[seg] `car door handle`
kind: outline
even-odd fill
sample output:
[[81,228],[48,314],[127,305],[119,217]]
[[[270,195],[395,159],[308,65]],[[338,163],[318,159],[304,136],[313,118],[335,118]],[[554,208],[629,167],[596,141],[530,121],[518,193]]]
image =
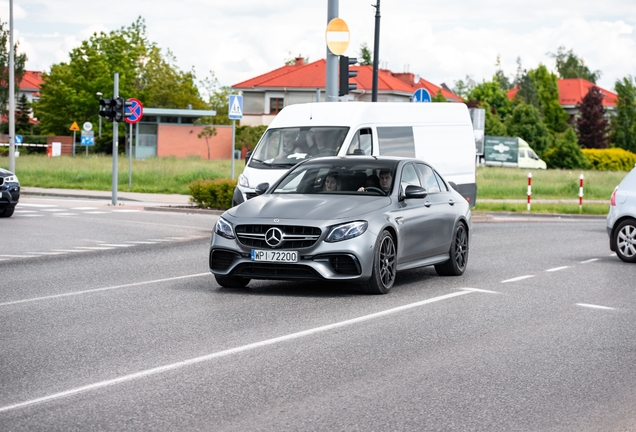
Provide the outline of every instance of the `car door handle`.
[[455,203],[453,199],[449,199],[449,205],[453,206]]
[[426,207],[430,207],[432,204],[432,202],[430,201],[425,201],[424,204]]

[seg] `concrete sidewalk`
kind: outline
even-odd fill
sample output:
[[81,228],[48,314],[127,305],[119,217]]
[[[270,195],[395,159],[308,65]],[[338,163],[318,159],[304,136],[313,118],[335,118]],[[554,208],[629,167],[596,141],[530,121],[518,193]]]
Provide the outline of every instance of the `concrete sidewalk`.
[[[190,202],[190,196],[177,194],[166,194],[144,193],[129,192],[117,191],[117,201],[129,202],[133,202],[141,204],[151,204],[167,206],[194,206]],[[27,196],[49,196],[74,198],[95,199],[112,201],[112,191],[106,191],[81,190],[67,189],[46,188],[28,187],[21,187],[21,194]]]

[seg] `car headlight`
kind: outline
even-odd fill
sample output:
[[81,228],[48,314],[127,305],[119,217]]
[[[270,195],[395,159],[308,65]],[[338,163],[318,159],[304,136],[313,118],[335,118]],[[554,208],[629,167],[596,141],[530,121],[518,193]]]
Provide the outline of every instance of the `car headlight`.
[[15,175],[11,175],[9,176],[4,178],[5,183],[19,183],[18,177]]
[[331,229],[325,240],[327,242],[336,242],[354,238],[361,235],[367,230],[368,224],[366,221],[358,221],[344,224],[333,227]]
[[215,229],[215,233],[225,238],[230,239],[234,239],[235,237],[232,225],[228,222],[220,217],[216,224]]
[[242,174],[240,174],[238,180],[238,184],[243,187],[249,187],[249,183],[247,177]]

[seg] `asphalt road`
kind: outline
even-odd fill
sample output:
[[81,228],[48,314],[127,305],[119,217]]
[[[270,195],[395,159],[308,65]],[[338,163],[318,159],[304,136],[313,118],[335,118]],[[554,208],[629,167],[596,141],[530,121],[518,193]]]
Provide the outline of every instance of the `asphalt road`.
[[610,254],[603,218],[495,218],[474,225],[467,274],[456,278],[439,278],[431,267],[399,273],[395,288],[386,296],[366,296],[345,285],[254,281],[245,290],[220,289],[207,269],[207,247],[216,215],[144,211],[141,205],[111,207],[90,202],[25,198],[14,217],[0,223],[0,431],[157,430],[269,431],[296,430],[557,431],[636,431],[636,266],[623,263]]

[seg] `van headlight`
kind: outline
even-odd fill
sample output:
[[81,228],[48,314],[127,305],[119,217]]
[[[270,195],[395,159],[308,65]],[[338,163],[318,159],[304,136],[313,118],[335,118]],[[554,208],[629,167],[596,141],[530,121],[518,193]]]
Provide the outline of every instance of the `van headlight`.
[[368,222],[364,221],[357,221],[332,227],[330,231],[325,240],[327,242],[336,242],[354,238],[363,234],[366,230],[368,226]]
[[247,177],[242,174],[240,174],[238,180],[238,184],[243,187],[249,187],[249,183]]
[[216,224],[215,229],[215,233],[225,238],[230,239],[234,239],[235,235],[233,231],[233,228],[231,224],[222,218],[219,218]]

